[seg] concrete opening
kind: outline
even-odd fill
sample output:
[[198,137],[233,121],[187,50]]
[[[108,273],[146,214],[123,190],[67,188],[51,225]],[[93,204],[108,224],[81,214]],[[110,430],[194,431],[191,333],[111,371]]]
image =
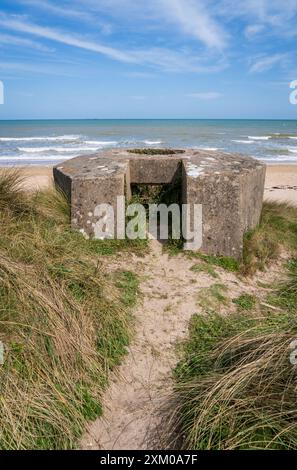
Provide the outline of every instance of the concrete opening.
[[[130,191],[131,198],[129,202],[140,203],[146,208],[147,222],[149,215],[149,205],[154,204],[159,205],[164,204],[168,207],[172,204],[178,205],[180,213],[182,213],[182,160],[178,157],[173,159],[172,156],[178,155],[185,152],[181,150],[165,149],[130,149],[129,153],[135,153],[135,158],[130,161],[130,186],[128,189],[128,194]],[[158,232],[157,239],[163,244],[174,244],[180,247],[184,244],[182,237],[178,240],[172,238],[172,212],[168,211],[168,236],[164,240],[160,232],[161,224],[160,214],[158,214]],[[152,159],[148,162],[142,158],[138,160],[137,155],[145,155],[164,155],[162,159],[162,168],[160,168],[160,159]],[[181,220],[180,216],[180,233],[182,233]],[[171,155],[167,159],[166,155]]]

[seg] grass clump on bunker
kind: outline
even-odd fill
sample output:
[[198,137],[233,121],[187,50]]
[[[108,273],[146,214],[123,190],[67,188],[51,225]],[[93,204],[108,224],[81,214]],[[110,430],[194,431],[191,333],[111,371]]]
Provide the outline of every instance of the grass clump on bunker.
[[128,152],[133,154],[146,155],[174,155],[183,154],[185,151],[181,149],[160,148],[159,148],[137,148],[133,149],[129,149]]
[[28,196],[20,188],[20,180],[17,172],[3,172],[0,177],[0,208],[1,226],[0,249],[0,339],[4,346],[4,363],[0,368],[0,449],[66,449],[75,447],[87,421],[95,419],[102,412],[101,395],[107,384],[109,371],[119,363],[128,345],[132,327],[131,307],[135,304],[138,290],[138,279],[132,272],[127,271],[110,274],[102,262],[102,249],[98,254],[92,241],[85,240],[79,233],[71,231],[69,227],[69,208],[62,194],[52,190]]

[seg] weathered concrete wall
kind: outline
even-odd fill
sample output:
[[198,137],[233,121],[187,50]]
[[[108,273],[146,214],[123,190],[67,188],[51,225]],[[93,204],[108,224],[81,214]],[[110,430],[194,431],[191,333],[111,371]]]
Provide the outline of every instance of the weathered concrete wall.
[[[237,258],[241,257],[242,251],[243,236],[240,221],[240,193],[239,184],[224,174],[220,175],[200,175],[197,177],[189,176],[185,173],[183,177],[185,190],[184,193],[184,203],[192,204],[202,204],[202,244],[201,251],[208,254],[212,254],[230,256]],[[193,230],[193,222],[191,222],[191,230]],[[193,214],[193,209],[190,213]]]
[[[88,237],[93,237],[97,220],[94,210],[97,205],[103,203],[110,204],[114,207],[116,220],[116,197],[125,194],[129,200],[131,193],[130,184],[166,184],[172,182],[178,174],[182,174],[182,186],[183,202],[191,205],[202,204],[203,220],[202,245],[201,252],[235,257],[238,259],[242,256],[243,238],[245,232],[255,227],[259,222],[262,206],[265,175],[265,166],[250,157],[213,152],[189,150],[180,150],[178,154],[143,155],[131,153],[123,148],[88,157],[77,157],[57,166],[54,170],[55,183],[65,192],[71,203],[72,226]],[[189,225],[193,230],[193,222]]]
[[175,178],[177,173],[181,173],[181,159],[174,156],[149,157],[138,157],[135,154],[130,161],[130,174],[132,183],[141,184],[167,184],[172,182]]
[[251,228],[255,227],[258,223],[261,215],[265,181],[266,169],[264,165],[261,165],[254,169],[240,174],[240,197],[241,217],[242,229],[244,233]]

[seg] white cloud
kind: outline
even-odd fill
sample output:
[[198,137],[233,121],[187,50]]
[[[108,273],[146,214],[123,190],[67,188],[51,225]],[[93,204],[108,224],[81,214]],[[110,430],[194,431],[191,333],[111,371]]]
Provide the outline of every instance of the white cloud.
[[37,8],[42,9],[60,16],[74,18],[78,18],[87,20],[91,20],[92,16],[88,12],[72,8],[65,6],[66,7],[60,5],[54,4],[49,1],[45,0],[18,0],[27,6],[32,6]]
[[58,66],[55,64],[45,63],[31,64],[20,62],[10,62],[0,61],[0,67],[1,75],[12,72],[18,72],[20,71],[28,73],[39,74],[73,77],[74,75],[74,71],[69,69],[69,71],[62,66]]
[[265,30],[265,26],[262,24],[251,24],[247,26],[244,31],[246,37],[248,38],[252,38]]
[[227,62],[223,59],[214,64],[210,64],[207,57],[200,57],[184,52],[179,52],[162,48],[153,48],[146,50],[139,50],[134,52],[134,56],[138,58],[139,62],[146,64],[150,64],[161,68],[166,71],[185,73],[183,72],[209,73],[215,73],[225,69],[227,66]]
[[130,72],[126,72],[124,75],[127,77],[139,79],[148,79],[155,78],[156,76],[155,74],[147,72],[139,71],[132,71]]
[[20,32],[31,34],[71,46],[96,52],[104,55],[116,60],[124,62],[136,62],[136,59],[131,54],[123,52],[119,50],[90,41],[78,38],[69,34],[60,32],[54,29],[40,26],[22,21],[8,18],[2,14],[0,17],[0,24],[9,29]]
[[138,101],[143,101],[147,98],[146,97],[145,95],[133,95],[129,97],[132,99]]
[[217,7],[217,11],[220,16],[229,20],[239,18],[243,19],[252,25],[262,25],[266,27],[266,32],[270,34],[279,35],[286,35],[295,34],[296,26],[297,0],[247,0],[240,2],[240,8],[238,0],[219,0]]
[[221,24],[220,25],[215,17],[216,8],[212,7],[207,0],[101,0],[85,0],[86,7],[96,12],[103,12],[121,21],[125,20],[125,26],[132,23],[134,32],[139,28],[143,30],[152,28],[168,32],[169,27],[173,26],[183,33],[187,37],[195,38],[208,47],[221,50],[227,45],[228,35]]
[[73,8],[73,1],[71,5],[67,4],[63,5],[61,1],[59,5],[54,4],[47,0],[19,0],[26,5],[32,6],[39,9],[44,10],[55,15],[65,18],[75,19],[80,21],[84,21],[88,23],[95,23],[103,34],[110,34],[112,31],[112,27],[109,23],[101,21],[97,14],[95,16],[94,12],[88,11],[85,7],[84,9],[78,8]]
[[228,65],[223,58],[214,64],[210,64],[207,57],[198,57],[188,52],[155,47],[148,49],[124,50],[106,46],[94,41],[88,40],[51,28],[41,26],[7,16],[2,14],[0,17],[0,24],[6,28],[15,31],[33,35],[81,49],[83,49],[104,55],[114,60],[129,63],[142,64],[161,68],[166,71],[208,73],[222,71]]
[[225,48],[227,41],[227,35],[220,25],[215,21],[201,1],[185,0],[159,0],[159,5],[165,7],[166,18],[178,24],[181,29],[188,35],[198,39],[207,46],[219,49]]
[[269,70],[275,66],[283,63],[287,58],[287,54],[273,54],[275,55],[268,56],[264,56],[260,57],[257,59],[255,61],[250,67],[249,71],[253,73],[259,73],[264,72]]
[[4,34],[0,33],[0,45],[2,44],[6,44],[10,45],[17,46],[32,48],[38,50],[42,52],[54,52],[55,50],[37,42],[24,38],[15,36],[8,34]]
[[205,92],[191,93],[187,94],[187,96],[193,98],[201,100],[214,100],[219,98],[223,96],[222,93],[217,92],[213,91],[209,91],[211,92]]

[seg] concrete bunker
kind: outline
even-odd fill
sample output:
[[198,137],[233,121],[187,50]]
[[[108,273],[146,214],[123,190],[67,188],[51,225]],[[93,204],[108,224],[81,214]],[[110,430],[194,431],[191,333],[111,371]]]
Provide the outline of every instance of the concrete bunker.
[[240,259],[242,255],[244,232],[255,227],[259,222],[262,206],[265,175],[265,165],[250,157],[237,154],[230,154],[219,152],[211,152],[189,149],[116,149],[89,156],[77,157],[61,164],[54,168],[54,177],[56,184],[67,196],[71,205],[71,223],[73,228],[80,230],[85,236],[94,237],[94,225],[95,221],[94,210],[98,204],[110,204],[116,209],[117,196],[125,195],[129,201],[136,185],[170,185],[179,178],[181,191],[181,203],[190,205],[201,204],[203,211],[202,242],[201,251],[210,254],[230,256]]

